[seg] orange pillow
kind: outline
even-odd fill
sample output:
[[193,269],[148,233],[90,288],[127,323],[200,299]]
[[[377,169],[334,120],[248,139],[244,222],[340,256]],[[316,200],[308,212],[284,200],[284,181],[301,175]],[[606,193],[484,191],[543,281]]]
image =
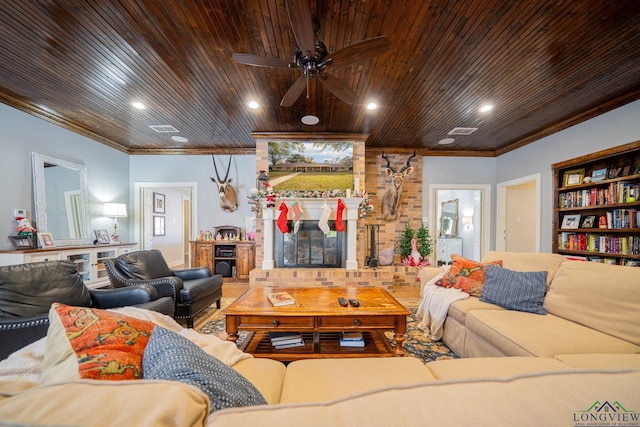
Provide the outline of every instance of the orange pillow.
[[486,264],[464,258],[453,253],[451,257],[453,261],[450,269],[444,275],[442,279],[442,285],[443,287],[460,289],[463,292],[467,293],[472,296],[480,297],[485,278],[486,266],[491,265],[502,266],[502,260],[493,261]]
[[155,326],[152,322],[141,320],[104,310],[85,307],[70,306],[58,303],[54,303],[52,307],[65,331],[67,337],[76,359],[80,378],[86,378],[108,380],[119,380],[142,379],[142,361],[145,349]]

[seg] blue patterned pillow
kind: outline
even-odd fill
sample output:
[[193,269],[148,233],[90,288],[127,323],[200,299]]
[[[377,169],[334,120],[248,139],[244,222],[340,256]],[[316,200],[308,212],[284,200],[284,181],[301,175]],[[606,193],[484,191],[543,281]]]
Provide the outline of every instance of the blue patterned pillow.
[[209,396],[211,407],[210,412],[226,408],[264,404],[268,404],[259,391],[243,376],[214,357],[206,353],[192,342],[178,334],[158,326],[153,329],[152,335],[145,349],[143,359],[143,378],[177,381],[196,386]]
[[486,269],[484,287],[483,285],[480,301],[491,303],[513,310],[535,313],[536,314],[546,314],[543,304],[546,291],[546,281],[547,271],[531,272],[516,272],[499,266],[488,265]]

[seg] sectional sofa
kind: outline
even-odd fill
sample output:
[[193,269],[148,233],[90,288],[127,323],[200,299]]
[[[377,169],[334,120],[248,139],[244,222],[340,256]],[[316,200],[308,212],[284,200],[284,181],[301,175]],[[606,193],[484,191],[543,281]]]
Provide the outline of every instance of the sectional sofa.
[[[7,361],[0,362],[0,420],[6,423],[37,425],[135,425],[290,426],[482,425],[501,426],[524,425],[538,426],[593,425],[640,425],[640,357],[637,338],[640,326],[638,319],[640,299],[631,290],[640,284],[636,271],[627,268],[566,261],[553,254],[520,254],[490,253],[485,260],[501,259],[505,268],[521,272],[546,270],[549,288],[544,304],[548,311],[546,315],[532,314],[522,321],[519,313],[471,298],[451,304],[445,326],[446,342],[462,355],[469,354],[475,357],[431,362],[425,365],[415,358],[313,359],[284,364],[275,360],[254,358],[211,336],[199,336],[192,330],[186,331],[165,316],[137,309],[156,324],[183,334],[205,352],[216,355],[260,392],[266,404],[242,406],[210,412],[212,400],[201,387],[164,379],[113,381],[74,379],[42,383],[37,367],[27,362],[17,365],[32,375],[3,376],[3,366]],[[583,296],[602,279],[614,281],[607,296]],[[36,359],[44,344],[35,342],[29,351],[12,355]],[[569,274],[588,286],[582,291],[569,289]],[[567,331],[576,331],[591,342],[584,343],[579,339],[567,343]],[[420,275],[427,282],[440,272],[430,269]],[[515,314],[514,321],[492,317],[494,313]],[[452,317],[461,306],[465,307],[464,319]],[[136,310],[113,310],[136,317]],[[47,339],[57,343],[50,328]],[[607,310],[615,310],[620,317],[619,321]]]

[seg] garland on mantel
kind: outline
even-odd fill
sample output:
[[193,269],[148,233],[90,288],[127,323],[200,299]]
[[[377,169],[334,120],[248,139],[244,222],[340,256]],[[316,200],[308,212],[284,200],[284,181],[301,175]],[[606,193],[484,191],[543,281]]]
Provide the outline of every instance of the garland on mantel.
[[[275,199],[315,199],[346,198],[347,194],[346,190],[306,190],[302,191],[286,190],[274,191],[268,183],[265,183],[266,190],[259,190],[255,187],[250,191],[250,195],[247,196],[249,204],[251,204],[251,211],[259,215],[261,214],[262,199],[266,200],[266,207],[275,207]],[[357,192],[351,191],[350,197],[355,198],[364,198],[359,207],[359,217],[364,218],[373,212],[373,206],[371,203],[370,196],[365,190]]]

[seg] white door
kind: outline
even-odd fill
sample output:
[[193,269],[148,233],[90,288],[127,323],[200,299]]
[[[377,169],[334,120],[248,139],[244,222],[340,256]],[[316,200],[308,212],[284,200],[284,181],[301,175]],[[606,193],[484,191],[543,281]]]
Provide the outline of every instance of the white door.
[[500,251],[523,252],[540,252],[540,174],[530,176],[498,184],[497,211],[497,224],[496,249]]

